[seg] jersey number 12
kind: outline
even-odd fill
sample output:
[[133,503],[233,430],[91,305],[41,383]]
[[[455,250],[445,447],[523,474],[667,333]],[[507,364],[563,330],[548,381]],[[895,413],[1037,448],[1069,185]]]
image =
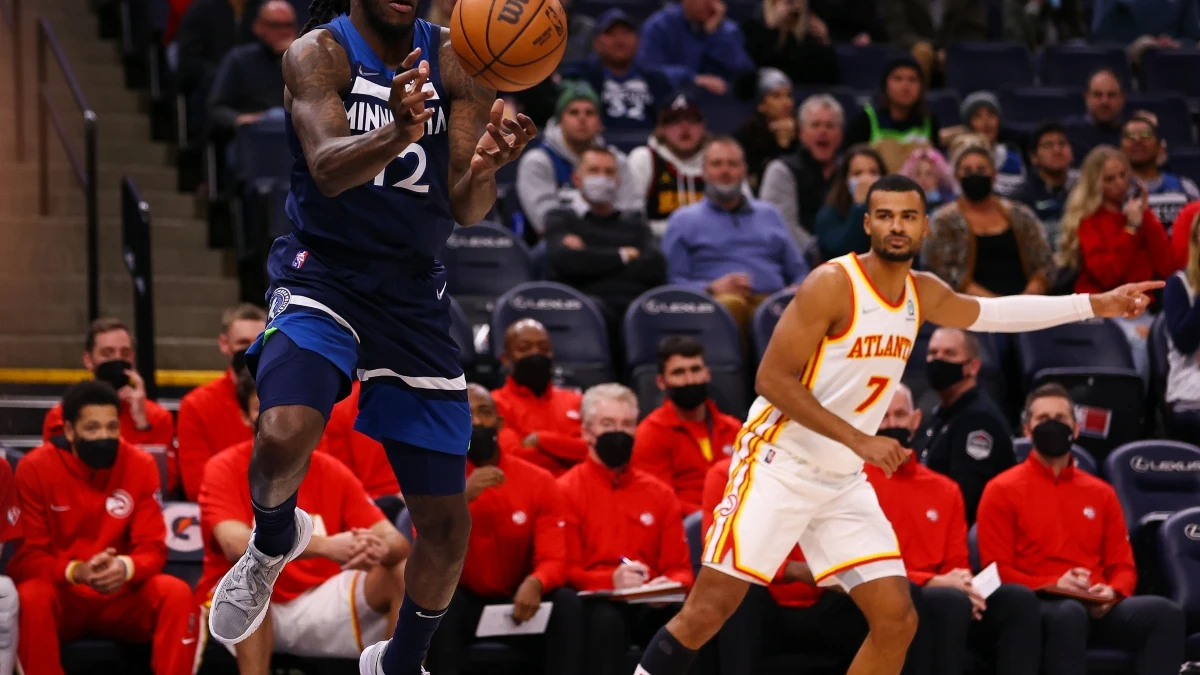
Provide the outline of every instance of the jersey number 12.
[[[417,158],[416,166],[408,177],[394,184],[392,186],[421,194],[429,193],[429,185],[420,183],[427,168],[427,158],[424,148],[416,142],[408,146],[397,156],[401,160],[411,154],[415,154]],[[373,184],[382,187],[385,183],[385,174],[388,168],[386,165],[375,178]]]

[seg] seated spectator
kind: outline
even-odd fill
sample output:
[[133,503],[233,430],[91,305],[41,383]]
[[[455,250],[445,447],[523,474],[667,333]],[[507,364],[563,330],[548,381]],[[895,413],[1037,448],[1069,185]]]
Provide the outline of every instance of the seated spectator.
[[[599,99],[594,90],[586,83],[567,82],[558,98],[554,120],[545,128],[541,144],[524,152],[518,161],[516,187],[522,211],[530,226],[540,235],[544,232],[546,214],[553,209],[570,206],[578,196],[571,177],[583,151],[595,147],[608,148],[617,158],[622,171],[624,171],[625,155],[604,142],[600,134],[602,128],[598,111]],[[622,210],[639,208],[641,196],[625,189],[616,199]]]
[[[969,644],[985,643],[987,655],[995,655],[996,675],[1036,674],[1039,662],[1037,646],[1041,638],[1038,600],[1031,590],[1017,584],[1003,584],[985,598],[971,585],[974,574],[970,568],[967,539],[967,520],[959,484],[924,466],[912,454],[890,477],[873,465],[866,465],[864,470],[878,497],[880,505],[894,529],[910,582],[914,585],[914,602],[919,614],[918,630],[904,664],[914,672],[937,673],[966,673]],[[894,394],[877,433],[910,446],[921,419],[920,411],[914,408],[911,391],[901,383]]]
[[1168,277],[1163,294],[1163,310],[1165,317],[1169,350],[1167,356],[1169,367],[1164,401],[1167,407],[1164,418],[1169,436],[1178,440],[1194,443],[1200,440],[1200,305],[1195,302],[1197,292],[1200,288],[1200,228],[1191,226],[1189,254],[1185,268]]
[[670,283],[685,285],[709,293],[729,310],[744,333],[756,307],[771,293],[799,283],[809,270],[777,210],[768,203],[745,197],[742,192],[746,169],[743,152],[735,140],[725,137],[712,140],[704,154],[705,197],[698,203],[679,209],[671,216],[663,241]]
[[566,586],[567,558],[562,497],[552,474],[504,451],[497,438],[503,422],[487,389],[472,383],[468,387],[474,427],[468,455],[466,496],[473,522],[489,525],[472,529],[460,582],[430,647],[427,664],[440,675],[460,675],[467,646],[473,641],[485,605],[513,604],[512,620],[519,623],[531,619],[544,601],[554,603],[544,636],[521,636],[492,638],[530,657],[529,662],[542,664],[546,673],[580,673],[584,630],[581,604],[574,591]]
[[[121,321],[114,318],[101,318],[92,322],[85,338],[83,365],[99,381],[108,383],[116,390],[121,402],[119,415],[122,440],[153,454],[166,455],[168,479],[166,489],[168,495],[174,491],[179,482],[178,468],[174,448],[174,423],[171,413],[155,402],[147,398],[143,379],[134,367],[135,355],[130,329]],[[43,423],[43,442],[64,446],[63,405],[61,401],[48,411]]]
[[639,423],[635,437],[632,462],[633,467],[658,478],[672,488],[681,504],[684,517],[701,508],[700,501],[706,473],[714,463],[732,455],[734,441],[742,426],[741,421],[720,411],[708,394],[711,375],[704,358],[704,346],[694,338],[678,335],[665,337],[659,344],[657,387],[666,394],[666,401]]
[[827,260],[849,253],[866,253],[870,248],[870,239],[863,226],[867,210],[865,201],[867,193],[875,181],[887,173],[882,157],[874,150],[865,145],[857,145],[847,151],[834,175],[825,204],[816,215],[815,231],[821,258]]
[[1120,79],[1111,69],[1101,68],[1092,74],[1088,81],[1085,96],[1086,115],[1067,124],[1067,132],[1071,142],[1073,157],[1079,162],[1089,154],[1092,149],[1100,145],[1119,146],[1125,97]]
[[745,150],[748,168],[748,180],[751,191],[757,195],[766,164],[785,153],[795,152],[797,144],[797,123],[791,82],[783,72],[774,68],[764,68],[758,71],[756,97],[757,109],[739,128],[734,135]]
[[659,103],[671,97],[673,87],[666,75],[656,68],[647,67],[636,59],[639,39],[636,22],[623,10],[616,8],[607,11],[599,17],[592,45],[593,53],[582,61],[568,66],[564,75],[571,80],[585,81],[599,94],[601,119],[604,129],[611,131],[634,131],[643,130],[649,135],[656,125],[655,112]]
[[945,46],[958,42],[984,41],[988,39],[986,6],[974,0],[885,0],[883,4],[884,20],[892,44],[911,51],[912,57],[920,64],[926,83],[945,67]]
[[521,439],[520,457],[559,476],[576,464],[586,459],[587,445],[581,435],[580,420],[581,395],[577,390],[556,387],[552,381],[554,372],[553,349],[549,334],[541,323],[532,319],[521,319],[508,326],[504,336],[504,350],[500,360],[508,373],[504,385],[492,393],[498,411],[508,429]]
[[1122,127],[1121,150],[1129,162],[1134,177],[1148,193],[1148,205],[1170,235],[1175,218],[1187,203],[1200,199],[1200,190],[1191,179],[1177,174],[1161,171],[1158,160],[1160,154],[1165,148],[1165,143],[1159,138],[1156,120],[1146,114],[1137,112]]
[[356,379],[352,382],[350,394],[334,406],[316,450],[327,453],[340,461],[360,480],[365,490],[392,523],[404,507],[399,497],[400,487],[382,444],[354,428],[358,414],[361,385]]
[[1052,255],[1043,227],[1029,207],[994,194],[995,167],[992,153],[984,145],[970,144],[959,149],[952,159],[952,165],[962,191],[962,197],[938,210],[930,220],[929,231],[922,250],[922,266],[936,274],[957,291],[983,297],[993,297],[1021,294],[1043,294],[1047,291],[1054,272]]
[[1070,168],[1073,162],[1072,152],[1066,129],[1059,122],[1051,121],[1041,125],[1032,132],[1030,140],[1031,153],[1030,160],[1033,169],[1011,197],[1032,209],[1046,231],[1047,241],[1052,251],[1057,249],[1061,220],[1069,192],[1073,188],[1077,175]]
[[812,11],[805,0],[762,0],[760,14],[742,21],[741,26],[747,52],[759,70],[770,68],[777,69],[786,75],[792,83],[800,85],[837,85],[840,81],[840,67],[828,28],[824,21]]
[[1040,52],[1047,46],[1057,45],[1087,38],[1088,31],[1084,21],[1083,3],[1078,0],[1056,0],[1052,1],[1004,0],[1004,41],[1022,44],[1032,53]]
[[1200,199],[1189,203],[1181,209],[1176,218],[1170,234],[1173,261],[1176,269],[1185,269],[1192,258],[1191,245],[1192,233],[1200,219]]
[[1147,49],[1164,49],[1193,48],[1200,40],[1200,6],[1193,2],[1174,2],[1170,0],[1096,0],[1092,6],[1091,41],[1127,45],[1131,62],[1139,65],[1141,55]]
[[[681,519],[679,501],[667,485],[630,465],[639,404],[634,393],[623,385],[612,383],[591,387],[582,398],[583,430],[589,456],[558,479],[565,506],[568,585],[580,591],[624,589],[661,581],[678,582],[685,591],[693,584],[693,574]],[[584,672],[588,675],[616,675],[627,672],[625,661],[631,643],[643,646],[678,610],[678,604],[660,606],[596,600],[585,605],[586,626]]]
[[1011,430],[1003,412],[987,392],[979,387],[977,378],[981,367],[979,342],[975,335],[958,329],[942,327],[934,331],[928,343],[926,371],[931,389],[938,393],[941,402],[918,436],[917,448],[921,453],[921,462],[934,471],[950,478],[960,487],[964,500],[964,512],[968,525],[975,522],[978,504],[986,483],[1015,464]]
[[681,94],[658,108],[658,123],[654,133],[648,140],[647,145],[636,148],[629,154],[629,192],[637,197],[655,235],[661,237],[665,231],[667,219],[676,209],[699,201],[705,190],[703,175],[703,150],[709,139],[702,111],[693,101]]
[[[226,647],[235,654],[241,674],[267,672],[273,652],[306,657],[356,658],[364,647],[385,639],[392,633],[404,594],[404,563],[411,546],[369,498],[358,478],[345,465],[324,453],[312,453],[311,464],[297,492],[297,506],[311,515],[315,526],[306,550],[286,565],[275,582],[269,612],[260,627],[235,647]],[[248,441],[224,449],[206,464],[199,497],[205,568],[195,594],[206,614],[213,588],[250,546],[254,518],[248,476],[254,442]],[[252,378],[245,372],[238,380],[239,401],[252,424],[257,425],[258,399]]]
[[1022,134],[1001,126],[1001,110],[999,102],[994,94],[984,91],[980,91],[967,95],[960,107],[960,114],[966,131],[976,134],[982,137],[993,154],[993,158],[996,169],[995,178],[995,192],[1002,196],[1010,196],[1025,178],[1026,172],[1022,156],[1022,146],[1024,141]]
[[562,282],[594,297],[606,315],[610,327],[619,326],[627,307],[637,296],[666,282],[666,263],[644,215],[637,211],[617,211],[615,202],[622,186],[616,156],[606,148],[584,150],[572,180],[587,207],[583,213],[567,208],[557,209],[547,214],[545,231],[551,280]]
[[227,447],[253,438],[254,430],[243,418],[237,399],[236,380],[238,373],[244,369],[245,352],[265,328],[266,314],[259,306],[243,303],[226,310],[222,316],[218,345],[223,356],[229,360],[230,366],[220,378],[190,391],[182,399],[179,405],[176,443],[180,480],[187,501],[196,501],[205,464],[209,458]]
[[805,99],[799,110],[799,144],[794,153],[784,155],[766,165],[759,191],[759,198],[776,206],[799,247],[806,249],[815,233],[816,215],[824,203],[838,167],[838,150],[841,145],[844,119],[842,107],[835,98],[826,94],[816,94]]
[[1073,403],[1064,387],[1050,383],[1031,392],[1024,408],[1025,434],[1034,441],[1029,458],[992,480],[985,489],[978,511],[978,543],[981,565],[997,564],[1001,581],[1043,591],[1041,602],[1043,639],[1041,672],[1068,675],[1085,675],[1088,647],[1114,648],[1136,652],[1136,672],[1145,675],[1174,675],[1184,657],[1184,617],[1179,607],[1162,596],[1133,596],[1138,576],[1124,518],[1115,490],[1104,481],[1074,467],[1069,447],[1078,432]]
[[941,206],[958,198],[957,182],[949,165],[942,154],[938,150],[931,148],[918,148],[911,153],[899,172],[917,182],[925,192],[926,199],[928,206],[927,211],[931,213]]
[[658,67],[667,73],[677,87],[691,83],[715,96],[723,96],[729,93],[730,87],[739,77],[754,70],[755,64],[746,51],[743,35],[736,23],[726,17],[726,5],[719,0],[683,0],[679,3],[668,5],[653,14],[643,22],[638,61],[648,67]]
[[[1135,188],[1127,158],[1112,146],[1100,146],[1091,151],[1083,163],[1077,184],[1071,191],[1063,217],[1059,246],[1058,261],[1060,265],[1078,273],[1074,288],[1077,293],[1104,292],[1130,282],[1164,279],[1176,270],[1165,228],[1149,207],[1148,195],[1143,189]],[[1145,314],[1134,319],[1114,318],[1124,329],[1132,347],[1135,367],[1147,378],[1149,369],[1146,341],[1153,316]]]
[[259,121],[272,114],[282,119],[284,83],[282,69],[282,57],[297,36],[296,16],[292,5],[285,0],[268,0],[259,11],[252,26],[256,41],[235,47],[224,56],[217,72],[208,102],[208,117],[212,131],[223,139],[238,127]]
[[206,124],[207,102],[222,60],[234,46],[253,40],[251,27],[260,0],[193,0],[183,14],[176,37],[178,65],[176,76],[177,85],[187,100],[188,138],[199,137]]
[[88,636],[152,643],[152,671],[157,675],[188,675],[193,672],[197,618],[188,583],[162,573],[167,558],[166,529],[160,506],[161,495],[158,468],[150,456],[121,439],[120,398],[106,382],[87,381],[68,388],[61,407],[66,448],[47,443],[25,455],[17,467],[16,484],[23,542],[5,570],[17,585],[20,605],[18,656],[23,672],[61,675],[60,644]]
[[876,43],[887,43],[888,35],[883,25],[878,3],[873,0],[807,0],[810,11],[818,17],[825,25],[832,41],[837,44],[851,43],[856,46],[864,46]]
[[[10,576],[0,576],[0,675],[12,675],[15,670],[17,655],[17,643],[19,624],[19,597],[15,584]],[[21,539],[20,512],[15,481],[11,466],[5,461],[0,463],[0,515],[0,545],[12,541]]]
[[900,57],[889,63],[882,76],[881,91],[875,102],[865,104],[847,127],[843,140],[843,148],[859,144],[868,144],[878,150],[884,158],[890,172],[897,171],[916,147],[932,147],[937,145],[940,129],[939,121],[928,109],[920,66],[910,57]]

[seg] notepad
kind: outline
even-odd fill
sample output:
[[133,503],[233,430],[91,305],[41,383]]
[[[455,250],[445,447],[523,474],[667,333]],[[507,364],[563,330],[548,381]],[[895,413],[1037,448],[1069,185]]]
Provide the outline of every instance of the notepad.
[[476,632],[478,638],[517,635],[533,635],[545,633],[551,613],[553,602],[542,602],[533,616],[528,620],[518,624],[512,618],[514,604],[491,605],[484,607]]
[[997,565],[994,561],[972,579],[972,586],[982,597],[987,598],[998,589],[1001,584]]
[[630,588],[610,590],[586,591],[579,592],[578,596],[582,598],[601,598],[634,603],[647,602],[681,602],[684,595],[684,587],[681,583],[674,581],[662,581],[657,583],[647,584]]

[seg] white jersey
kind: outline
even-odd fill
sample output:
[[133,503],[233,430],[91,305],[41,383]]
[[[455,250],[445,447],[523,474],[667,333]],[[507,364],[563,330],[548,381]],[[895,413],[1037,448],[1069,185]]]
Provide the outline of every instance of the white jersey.
[[[917,335],[921,315],[915,280],[910,272],[898,304],[892,305],[876,291],[854,253],[828,261],[842,267],[851,282],[851,321],[840,334],[823,338],[805,367],[801,379],[823,407],[865,434],[875,435],[903,373]],[[794,460],[832,478],[857,474],[863,467],[863,460],[846,446],[788,419],[764,398],[759,396],[749,412],[745,430],[773,447],[765,452],[784,451]]]

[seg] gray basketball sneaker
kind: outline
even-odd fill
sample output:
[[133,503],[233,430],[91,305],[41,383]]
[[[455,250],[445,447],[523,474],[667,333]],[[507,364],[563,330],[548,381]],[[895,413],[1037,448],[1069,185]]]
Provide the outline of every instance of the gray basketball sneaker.
[[[385,675],[381,665],[381,660],[391,640],[386,640],[371,645],[365,648],[360,656],[359,663],[360,675]],[[430,675],[422,666],[421,673],[424,675]]]
[[234,566],[229,570],[214,589],[209,616],[209,629],[212,636],[224,644],[233,645],[245,640],[260,626],[266,615],[274,584],[286,563],[292,561],[306,549],[313,532],[313,520],[303,509],[295,508],[296,543],[288,553],[278,556],[268,556],[255,549],[253,531],[247,550]]

